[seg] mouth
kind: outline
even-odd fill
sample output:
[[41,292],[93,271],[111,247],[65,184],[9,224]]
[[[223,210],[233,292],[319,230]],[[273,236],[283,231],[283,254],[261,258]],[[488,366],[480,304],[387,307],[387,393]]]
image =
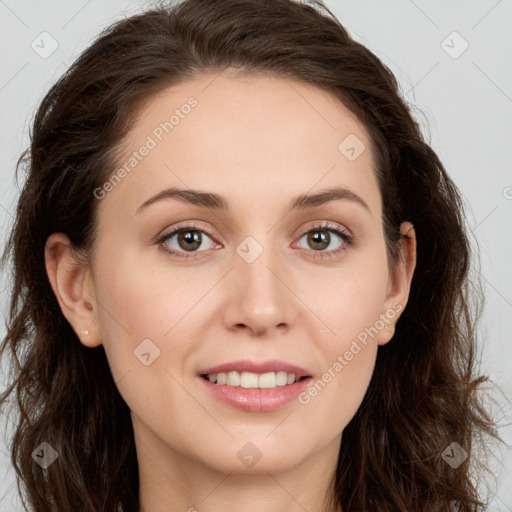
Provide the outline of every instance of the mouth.
[[222,364],[199,371],[200,376],[211,383],[224,386],[237,387],[248,389],[272,389],[291,385],[312,376],[305,368],[279,360],[271,360],[259,362],[247,359]]
[[[244,371],[240,376],[240,383],[248,386],[224,384],[213,382],[215,375],[209,374],[202,374],[199,379],[204,385],[205,390],[214,398],[221,403],[230,407],[240,409],[246,412],[256,413],[273,412],[293,403],[298,404],[297,397],[308,388],[312,380],[311,376],[302,376],[297,381],[292,373],[288,378],[290,382],[294,378],[294,383],[279,386],[276,381],[275,387],[260,387],[260,379],[263,379],[263,386],[273,384],[273,381],[268,381],[273,378],[267,374],[256,374],[258,387],[250,387],[257,385],[255,376],[244,377]],[[227,382],[239,383],[235,372],[228,372],[225,379],[234,379]],[[283,382],[282,377],[275,376],[279,383]],[[223,376],[217,373],[217,378],[222,382]]]

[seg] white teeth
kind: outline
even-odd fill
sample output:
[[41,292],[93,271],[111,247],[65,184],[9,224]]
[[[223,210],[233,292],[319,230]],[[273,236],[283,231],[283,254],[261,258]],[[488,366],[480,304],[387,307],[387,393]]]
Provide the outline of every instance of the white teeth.
[[232,371],[227,373],[210,374],[206,376],[210,382],[220,385],[226,385],[235,387],[269,389],[292,384],[296,381],[296,376],[293,374],[289,374],[285,371],[271,372],[262,374],[258,374],[251,372],[242,372]]
[[[240,376],[240,386],[244,388],[256,388],[258,387],[259,379],[257,374],[246,372],[242,372]],[[227,383],[231,386],[232,384]]]
[[277,386],[283,386],[287,384],[287,373],[284,371],[280,371],[276,373],[276,382]]
[[227,373],[227,380],[226,384],[229,386],[239,387],[241,382],[240,375],[239,373],[235,371],[230,371],[232,372]]

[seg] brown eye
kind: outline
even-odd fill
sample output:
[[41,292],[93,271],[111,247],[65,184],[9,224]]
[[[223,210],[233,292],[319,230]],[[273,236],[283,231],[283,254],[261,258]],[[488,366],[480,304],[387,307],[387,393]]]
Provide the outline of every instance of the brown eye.
[[[326,223],[315,227],[304,234],[301,239],[306,238],[306,245],[309,247],[302,247],[300,244],[299,247],[313,253],[313,257],[324,258],[330,259],[335,256],[344,251],[350,246],[354,244],[354,236],[340,228],[337,225],[326,222]],[[336,239],[340,240],[339,241],[336,248]]]
[[[341,246],[342,247],[351,243],[351,237],[346,233],[336,228],[316,228],[309,231],[302,236],[301,239],[306,237],[308,246],[315,251],[325,251],[331,244],[336,242],[336,238],[342,241]],[[330,252],[336,252],[337,248],[331,248]],[[334,233],[334,238],[330,233]]]
[[185,231],[178,232],[178,239],[177,237],[178,244],[181,248],[187,251],[193,251],[197,249],[201,246],[202,240],[201,231],[196,231],[189,230]]
[[330,242],[331,237],[327,231],[316,230],[314,231],[310,231],[307,235],[307,240],[311,247],[316,250],[323,250],[327,248]]
[[[180,225],[164,235],[158,240],[158,244],[168,253],[179,258],[187,258],[194,257],[194,253],[206,252],[206,250],[214,245],[211,237],[203,230],[191,225]],[[210,245],[207,243],[206,239],[211,239]],[[199,250],[202,246],[203,250]]]

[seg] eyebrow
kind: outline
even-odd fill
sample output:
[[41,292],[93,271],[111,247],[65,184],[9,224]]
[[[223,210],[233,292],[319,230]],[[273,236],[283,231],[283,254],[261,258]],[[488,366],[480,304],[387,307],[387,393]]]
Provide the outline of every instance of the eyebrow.
[[[151,205],[159,201],[170,199],[178,200],[186,203],[211,209],[225,211],[229,210],[229,203],[224,197],[215,193],[189,189],[181,189],[176,187],[172,187],[164,190],[151,197],[138,207],[135,214],[137,214]],[[334,200],[340,200],[349,201],[359,205],[371,213],[367,203],[358,195],[346,188],[342,187],[326,189],[318,193],[312,194],[301,194],[290,201],[289,206],[289,210],[302,210],[319,206]]]

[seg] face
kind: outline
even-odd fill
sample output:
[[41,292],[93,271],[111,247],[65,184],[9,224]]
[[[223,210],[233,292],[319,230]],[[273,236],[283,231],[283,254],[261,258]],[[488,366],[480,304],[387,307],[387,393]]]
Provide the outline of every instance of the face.
[[[388,267],[382,225],[382,202],[374,171],[369,137],[361,123],[335,98],[313,86],[271,77],[239,77],[206,75],[167,89],[146,103],[123,145],[116,178],[97,191],[99,218],[94,257],[84,282],[91,306],[86,313],[67,312],[75,330],[89,328],[89,335],[79,337],[87,347],[103,343],[116,385],[131,411],[137,447],[147,458],[164,458],[182,468],[188,463],[225,472],[283,472],[323,454],[335,460],[343,430],[357,410],[369,385],[378,348],[393,337],[385,322],[395,324],[406,302],[414,263],[392,272]],[[331,190],[338,192],[311,200],[306,198]],[[292,385],[292,375],[305,378]],[[181,189],[182,195],[162,192]]]

